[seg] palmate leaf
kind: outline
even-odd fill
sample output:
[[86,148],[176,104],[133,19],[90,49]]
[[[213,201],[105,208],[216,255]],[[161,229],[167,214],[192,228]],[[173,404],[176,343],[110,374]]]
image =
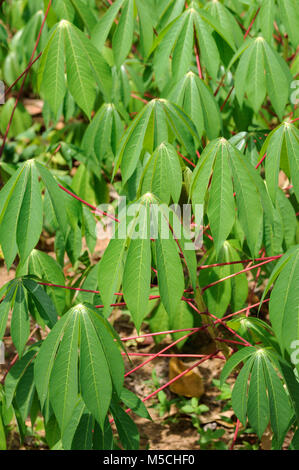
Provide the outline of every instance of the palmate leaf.
[[[235,204],[233,194],[235,189],[237,212],[239,220],[246,237],[252,256],[256,256],[262,240],[263,209],[261,199],[263,184],[257,172],[255,174],[251,164],[247,163],[243,155],[233,146],[223,138],[212,142],[205,148],[193,173],[191,184],[191,198],[193,204],[204,204],[207,191],[209,195],[207,211],[211,227],[212,236],[215,240],[215,246],[217,255],[232,229],[235,221]],[[210,189],[208,187],[213,169],[213,174]]]
[[167,72],[169,64],[169,57],[172,56],[172,73],[174,82],[178,80],[188,71],[191,64],[193,54],[192,51],[194,40],[194,30],[198,40],[202,61],[213,78],[216,78],[220,60],[219,53],[214,38],[209,32],[214,29],[230,46],[235,51],[235,45],[230,33],[224,30],[217,18],[213,17],[209,12],[199,8],[195,2],[190,7],[177,17],[162,30],[154,42],[150,52],[151,53],[155,52],[154,57],[154,68],[156,75],[156,81],[162,89],[166,84]]
[[88,117],[90,117],[96,95],[96,83],[105,97],[110,97],[111,79],[111,71],[107,63],[98,51],[81,31],[67,20],[62,20],[55,27],[47,44],[43,58],[40,64],[38,82],[39,88],[49,103],[52,110],[56,116],[61,107],[66,89],[66,85],[64,68],[66,63],[66,68],[67,84],[70,91],[77,104],[81,107]]
[[288,177],[292,179],[295,194],[298,201],[299,201],[299,160],[298,156],[299,144],[299,132],[293,124],[286,122],[284,122],[270,133],[262,147],[261,154],[267,152],[267,156],[265,163],[266,179],[272,201],[275,203],[278,190],[278,181],[279,169],[282,169]]
[[[175,241],[172,237],[168,226],[168,222],[161,216],[161,222],[158,226],[158,237],[155,242],[155,249],[157,264],[159,290],[161,295],[161,299],[167,311],[171,318],[175,317],[179,303],[183,294],[184,288],[184,279],[182,267],[179,255],[178,247]],[[176,276],[172,276],[174,272]]]
[[101,51],[107,39],[113,24],[121,8],[121,13],[112,38],[112,46],[115,62],[118,68],[123,64],[131,49],[133,41],[133,36],[135,25],[135,20],[134,13],[136,7],[138,12],[141,43],[142,53],[147,54],[151,46],[153,38],[153,14],[152,10],[144,0],[117,0],[108,10],[94,27],[91,35],[93,44]]
[[103,317],[90,305],[79,304],[67,312],[55,326],[43,344],[35,362],[35,380],[38,394],[43,406],[48,395],[52,405],[62,433],[70,420],[79,398],[81,396],[87,408],[102,427],[112,398],[112,384],[117,394],[122,388],[124,371],[123,360]]
[[81,145],[83,150],[94,156],[99,162],[110,156],[115,156],[118,142],[119,142],[123,129],[123,125],[120,117],[114,104],[110,104],[104,103],[97,112],[89,125],[85,131]]
[[195,142],[198,142],[198,138],[196,128],[190,119],[180,108],[166,100],[162,99],[156,99],[149,102],[136,117],[126,131],[120,143],[115,163],[114,176],[119,167],[121,168],[123,184],[130,178],[135,170],[138,162],[142,154],[142,149],[151,153],[162,143],[166,141],[170,143],[173,139],[173,135],[180,142],[190,155],[195,154]]
[[[16,278],[7,284],[3,294],[6,296],[0,304],[0,340],[2,339],[7,325],[9,312],[12,311],[11,324],[11,333],[12,339],[20,358],[22,355],[29,336],[30,327],[29,310],[29,302],[33,302],[36,306],[40,319],[51,329],[57,320],[57,312],[51,300],[40,285],[28,276]],[[31,316],[34,312],[30,310]]]
[[18,252],[22,263],[24,263],[38,242],[41,234],[43,223],[43,214],[41,190],[39,180],[40,176],[49,194],[55,213],[57,220],[63,234],[65,235],[67,230],[68,222],[67,216],[62,201],[66,202],[66,195],[62,193],[50,171],[44,166],[34,160],[27,160],[19,168],[0,192],[0,241],[5,260],[9,269]]
[[24,261],[38,242],[42,228],[42,201],[38,181],[38,174],[33,160],[29,160],[23,164],[13,177],[11,184],[0,193],[0,240],[5,259],[8,267],[9,268],[14,260],[18,251],[21,258]]
[[130,240],[123,276],[123,284],[124,298],[132,315],[137,331],[139,331],[142,321],[144,317],[144,313],[147,307],[150,290],[151,272],[151,252],[150,229],[150,214],[149,205],[147,204],[144,209],[137,217],[136,223],[139,229],[139,237],[135,239]]
[[249,40],[242,46],[235,56],[231,63],[238,57],[242,55],[236,71],[235,80],[236,95],[241,106],[243,105],[244,97],[245,91],[249,101],[256,113],[257,113],[267,93],[268,94],[274,109],[281,120],[288,100],[288,89],[292,78],[290,72],[277,52],[260,36],[253,41]]
[[[121,220],[114,238],[110,242],[99,264],[99,286],[104,306],[104,314],[108,315],[111,310],[110,306],[119,290],[122,282],[124,298],[132,315],[136,328],[139,329],[142,321],[148,312],[148,302],[150,289],[151,269],[151,262],[152,258],[150,246],[150,237],[154,237],[155,258],[157,265],[159,287],[162,301],[169,315],[174,317],[184,289],[184,277],[179,252],[179,245],[182,244],[184,249],[180,248],[186,261],[192,282],[195,283],[196,273],[195,253],[190,251],[190,256],[184,246],[185,239],[181,238],[177,230],[173,234],[171,229],[172,211],[168,214],[162,209],[158,207],[158,200],[150,193],[140,198],[137,205],[132,207],[135,211],[128,224]],[[149,223],[151,223],[151,232],[149,232]],[[127,213],[130,214],[130,205]],[[176,276],[171,275],[176,271]]]
[[240,28],[230,10],[223,4],[217,1],[218,2],[213,2],[207,3],[205,7],[208,12],[215,18],[216,18],[223,31],[224,31],[227,38],[231,38],[231,41],[234,43],[235,47],[239,47],[243,40],[243,36]]
[[210,140],[218,137],[222,126],[222,122],[218,105],[213,95],[202,79],[199,79],[197,75],[190,70],[173,89],[168,96],[170,101],[175,103],[182,108],[185,112],[192,120],[196,127],[199,137],[205,132]]
[[140,179],[140,193],[144,194],[149,192],[153,194],[162,202],[169,204],[171,197],[174,203],[178,203],[181,192],[182,182],[182,172],[178,154],[173,146],[167,143],[162,143],[155,151],[146,164]]
[[247,416],[250,424],[258,435],[261,438],[270,420],[277,443],[280,447],[286,432],[289,426],[293,411],[289,400],[278,374],[276,360],[271,354],[271,352],[265,349],[256,349],[252,347],[245,347],[240,350],[231,357],[223,369],[221,376],[221,383],[223,383],[231,372],[241,361],[245,363],[235,383],[232,395],[232,404],[233,408],[241,422],[245,425]]
[[[65,285],[65,279],[60,266],[52,257],[41,251],[33,249],[24,266],[19,265],[17,273],[18,276],[31,275],[36,277],[43,282],[61,285]],[[63,289],[54,288],[49,286],[45,287],[46,291],[53,302],[58,312],[63,313],[66,303],[66,291]]]

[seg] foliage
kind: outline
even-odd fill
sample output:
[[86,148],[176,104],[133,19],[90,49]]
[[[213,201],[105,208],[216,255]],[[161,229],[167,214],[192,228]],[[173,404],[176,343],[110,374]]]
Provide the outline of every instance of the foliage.
[[[143,401],[126,388],[124,369],[125,348],[110,320],[113,308],[125,305],[138,333],[144,324],[153,333],[165,333],[154,338],[158,344],[170,330],[175,345],[181,349],[190,335],[202,328],[215,346],[213,354],[205,354],[205,361],[221,354],[227,359],[221,373],[221,397],[231,398],[226,381],[232,373],[238,373],[231,395],[232,408],[239,422],[249,424],[260,440],[269,425],[273,433],[272,449],[281,449],[288,433],[294,437],[290,447],[298,450],[299,416],[298,350],[299,340],[299,233],[298,224],[299,190],[299,142],[296,79],[299,73],[298,46],[299,39],[298,0],[207,1],[183,0],[22,0],[2,2],[0,9],[0,77],[6,85],[6,102],[0,108],[1,153],[0,157],[0,245],[6,267],[16,269],[15,279],[0,287],[0,340],[10,334],[17,356],[3,376],[0,391],[0,449],[5,449],[10,421],[16,420],[21,441],[26,437],[29,416],[33,427],[42,415],[47,445],[53,449],[139,449],[139,431],[127,407],[142,418],[150,418]],[[202,429],[198,416],[206,409],[194,398],[180,409],[191,415],[200,435],[201,448],[222,449],[221,432]],[[38,119],[29,112],[28,97],[44,102]],[[107,239],[112,226],[116,234],[99,256],[98,233]],[[43,251],[43,240],[53,236],[55,259]],[[163,390],[159,390],[160,415],[169,410],[170,404]],[[186,225],[181,211],[189,203],[190,217]],[[120,197],[126,197],[126,214],[118,203]],[[203,237],[202,245],[190,241],[191,237]],[[269,304],[269,317],[262,312]]]

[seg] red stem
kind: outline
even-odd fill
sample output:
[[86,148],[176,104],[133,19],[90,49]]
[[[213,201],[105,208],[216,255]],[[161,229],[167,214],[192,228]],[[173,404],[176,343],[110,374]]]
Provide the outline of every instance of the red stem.
[[240,423],[239,419],[237,419],[237,423],[236,424],[234,436],[233,441],[231,445],[230,450],[233,450],[237,439],[240,425]]
[[266,258],[260,257],[262,258],[256,258],[253,260],[243,260],[235,261],[231,262],[219,263],[208,265],[203,265],[198,268],[200,269],[204,269],[222,266],[238,264],[243,263],[248,263],[252,261],[273,260],[279,259],[284,255],[276,255],[278,256],[264,257]]
[[203,79],[202,69],[201,66],[200,62],[199,53],[197,45],[197,38],[195,33],[194,35],[194,48],[196,59],[197,66],[199,78],[202,79]]
[[220,109],[222,112],[224,108],[231,95],[234,88],[234,85],[233,85],[230,90],[225,100]]
[[95,213],[97,213],[106,216],[111,219],[117,222],[119,222],[119,220],[113,216],[105,212],[101,211],[95,206],[89,203],[76,195],[66,188],[60,184],[58,182],[58,185],[60,188],[61,189],[71,196],[87,206],[95,211]]
[[255,169],[257,169],[265,159],[267,154],[266,152],[262,158],[255,167]]
[[241,272],[234,273],[230,275],[216,281],[202,288],[202,292],[203,292],[207,289],[224,281],[231,278],[243,273],[247,272],[266,264],[272,262],[273,260],[274,259],[269,259],[257,265],[251,266],[240,271]]
[[29,70],[40,57],[41,57],[42,53],[41,51],[38,56],[33,60],[31,64],[29,64],[23,72],[13,83],[5,92],[4,95],[0,96],[0,100],[1,102],[2,98],[7,96],[12,89],[18,82]]
[[[240,339],[245,346],[252,346],[250,343],[239,335],[232,329],[226,325],[225,321],[222,321],[225,319],[220,319],[214,315],[209,312],[203,312],[206,314],[215,319],[217,320],[214,323],[215,326],[216,322],[221,324],[222,325],[231,333],[235,336]],[[192,302],[188,302],[189,306],[199,314],[202,314]]]
[[126,377],[130,375],[138,370],[145,365],[150,362],[154,359],[159,356],[166,351],[174,346],[178,343],[194,334],[197,330],[193,331],[192,331],[186,335],[185,335],[172,343],[150,358],[145,361],[126,373],[125,376]]
[[260,7],[259,7],[249,26],[249,27],[246,32],[244,36],[244,40],[246,39],[250,32],[259,13],[260,9]]
[[[207,356],[204,354],[193,354],[195,355],[189,354],[162,354],[158,357],[165,357],[172,358],[170,357],[187,358],[201,358]],[[143,357],[154,356],[154,353],[130,353],[122,352],[121,354],[124,356],[130,356]],[[223,356],[217,356],[218,358],[223,359]]]
[[178,155],[192,166],[195,168],[196,166],[192,161],[185,157],[178,151],[177,150]]

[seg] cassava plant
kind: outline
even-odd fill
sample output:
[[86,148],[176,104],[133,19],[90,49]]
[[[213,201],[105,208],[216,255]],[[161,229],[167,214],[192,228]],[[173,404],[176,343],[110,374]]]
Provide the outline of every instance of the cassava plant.
[[[240,427],[248,422],[259,439],[270,426],[273,450],[286,446],[299,450],[299,231],[298,227],[299,185],[298,77],[299,73],[299,0],[5,0],[0,2],[0,77],[3,83],[0,111],[0,253],[8,270],[14,270],[14,278],[0,287],[0,337],[5,347],[10,345],[2,371],[0,391],[0,449],[6,449],[9,423],[15,418],[21,442],[39,415],[43,418],[47,444],[52,449],[139,449],[139,435],[133,414],[150,418],[144,402],[203,362],[223,359],[220,386],[233,376],[232,404],[236,426],[234,447]],[[138,397],[128,389],[127,377],[158,356],[170,355],[204,330],[215,349],[192,363],[182,373],[146,397]],[[136,328],[136,335],[154,335],[158,343],[168,332],[173,338],[134,368],[122,337],[112,326],[114,309],[125,308]],[[53,244],[53,257],[45,249],[46,240]]]

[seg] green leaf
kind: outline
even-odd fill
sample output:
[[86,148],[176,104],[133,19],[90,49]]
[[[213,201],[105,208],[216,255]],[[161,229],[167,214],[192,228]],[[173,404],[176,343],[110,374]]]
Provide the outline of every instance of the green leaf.
[[[47,188],[55,213],[55,215],[59,224],[60,229],[63,235],[66,236],[67,228],[68,225],[66,213],[64,209],[64,204],[62,204],[62,201],[65,197],[51,173],[46,167],[35,161],[36,166],[46,188]],[[64,201],[65,204],[65,198]]]
[[248,77],[250,77],[246,84],[246,91],[248,98],[250,104],[257,114],[265,98],[266,94],[266,79],[264,71],[265,67],[264,63],[263,44],[259,37],[254,43],[251,54],[248,66]]
[[150,416],[148,411],[143,402],[131,391],[123,387],[122,392],[120,398],[123,403],[131,409],[134,413],[143,418],[151,420],[151,416]]
[[112,46],[116,65],[119,67],[123,64],[131,48],[132,43],[133,39],[134,25],[134,0],[126,0],[122,10],[121,16],[112,40]]
[[227,238],[233,226],[235,218],[235,204],[233,194],[233,189],[231,171],[229,161],[229,155],[228,148],[226,141],[220,140],[213,175],[210,191],[210,196],[208,206],[208,215],[210,223],[212,235],[215,241],[215,245],[216,253],[218,254],[224,242]]
[[[65,284],[65,280],[63,272],[59,264],[52,257],[41,251],[37,250],[33,250],[28,260],[28,268],[26,274],[33,275],[37,276],[40,280],[45,282],[59,285],[64,286]],[[66,290],[64,289],[47,286],[45,286],[46,291],[53,302],[57,310],[60,314],[63,313],[66,303]]]
[[279,9],[283,24],[285,26],[292,43],[295,48],[299,41],[299,36],[298,31],[299,31],[298,10],[298,4],[296,0],[278,0]]
[[[52,34],[42,55],[38,73],[38,85],[42,94],[49,104],[50,107],[56,116],[61,107],[66,91],[66,84],[64,70],[64,35],[63,28],[58,26]],[[60,1],[59,4],[64,4],[64,1]]]
[[297,129],[292,124],[285,123],[285,133],[286,147],[288,158],[291,176],[295,194],[298,202],[299,200],[299,158],[298,154],[299,144],[299,133]]
[[173,146],[167,143],[162,143],[156,150],[150,158],[144,169],[141,179],[142,183],[142,194],[149,192],[155,195],[163,202],[168,204],[171,196],[175,203],[178,203],[181,192],[182,180],[182,174],[181,167],[178,156]]
[[81,397],[79,397],[77,403],[72,411],[72,415],[66,426],[63,431],[61,439],[62,441],[63,448],[67,450],[72,450],[72,443],[75,435],[77,431],[83,414],[86,409],[85,405]]
[[255,359],[252,368],[248,396],[248,419],[251,425],[256,432],[259,438],[261,438],[269,422],[270,418],[269,404],[267,395],[264,371],[263,366],[263,351],[256,353]]
[[[79,372],[81,391],[83,399],[88,409],[93,415],[102,427],[104,423],[106,414],[108,410],[112,393],[112,384],[108,366],[103,349],[98,339],[97,333],[91,320],[84,307],[81,313],[80,324],[80,365]],[[82,306],[76,306],[79,310]]]
[[122,390],[124,378],[124,363],[120,354],[119,347],[125,351],[124,347],[121,341],[115,331],[101,314],[96,309],[89,305],[89,316],[97,333],[100,342],[102,346],[109,369],[112,383],[115,392],[119,397]]
[[139,450],[139,434],[137,426],[127,413],[119,406],[115,405],[111,407],[111,411],[113,415],[114,419],[116,425],[120,440],[126,450]]
[[290,423],[292,416],[292,410],[289,401],[289,399],[282,384],[275,371],[272,364],[266,356],[263,359],[264,372],[267,384],[269,403],[271,425],[278,443],[282,443],[286,432]]
[[270,318],[273,329],[279,341],[282,350],[287,350],[290,354],[292,351],[291,343],[299,339],[299,293],[297,288],[299,280],[299,252],[298,245],[281,271],[272,291],[270,299]]
[[254,347],[249,347],[249,346],[241,349],[237,352],[233,354],[229,360],[227,361],[222,370],[221,375],[220,382],[221,380],[221,387],[222,386],[234,368],[239,364],[249,358],[249,356],[254,355],[257,351],[258,350]]
[[287,67],[285,71],[285,63],[281,59],[277,52],[265,41],[263,41],[264,51],[265,64],[266,76],[266,80],[267,88],[270,99],[275,111],[280,119],[282,120],[285,108],[288,101],[289,91],[288,91],[291,79],[291,75]]
[[[184,288],[184,280],[182,267],[176,243],[169,230],[167,222],[162,215],[161,222],[158,227],[158,237],[155,241],[155,250],[157,262],[158,280],[161,299],[166,310],[173,319],[175,317],[179,303],[183,294]],[[174,277],[173,273],[177,273]]]
[[248,170],[248,166],[245,161],[245,159],[241,153],[231,147],[231,156],[230,160],[232,171],[234,186],[236,193],[237,214],[242,228],[246,236],[248,245],[252,255],[254,257],[258,255],[261,240],[260,233],[262,229],[263,217],[263,210],[260,195],[255,183]]
[[43,218],[42,201],[38,178],[38,173],[33,160],[27,163],[29,165],[26,189],[19,214],[16,237],[21,260],[25,260],[30,254],[33,248],[35,247],[39,240],[43,224]]
[[5,201],[6,190],[4,193],[3,207],[1,216],[0,235],[0,240],[7,267],[9,269],[17,253],[17,244],[16,240],[17,226],[20,213],[26,189],[28,180],[29,166],[25,163],[23,167],[19,171],[19,176],[14,186],[13,190],[9,192],[7,199]]
[[123,258],[126,246],[126,238],[122,239],[115,238],[110,241],[99,264],[98,277],[98,282],[102,300],[104,305],[104,313],[106,317],[110,312],[110,305],[113,301],[121,283],[123,268]]
[[7,325],[8,317],[10,309],[10,300],[7,298],[5,298],[0,304],[0,337],[2,341],[3,336],[4,336]]
[[[210,29],[202,17],[202,15],[196,15],[194,22],[198,44],[199,44],[200,52],[202,58],[202,62],[206,67],[209,73],[215,81],[216,79],[220,62],[220,55]],[[200,13],[203,13],[202,9]]]
[[30,333],[30,324],[28,308],[27,301],[24,289],[21,284],[17,287],[14,300],[12,316],[11,325],[11,332],[12,340],[17,350],[20,358],[21,357]]
[[[193,328],[194,324],[194,318],[191,310],[185,301],[181,301],[177,308],[175,316],[171,318],[170,327],[171,329],[178,330],[182,329]],[[186,331],[182,332],[177,332],[172,334],[175,341],[181,338],[186,335]],[[180,341],[177,345],[178,349],[182,348],[187,340],[187,339]]]
[[283,226],[284,236],[285,241],[287,249],[294,245],[297,227],[297,220],[295,210],[283,191],[283,190],[279,189],[277,196],[277,207],[280,214]]
[[155,103],[153,100],[141,111],[129,127],[123,137],[121,141],[116,159],[116,163],[113,176],[114,176],[121,163],[123,183],[125,183],[133,173],[137,165],[137,163],[141,153],[146,132],[149,121]]
[[[232,407],[241,423],[244,425],[246,424],[247,409],[248,399],[248,381],[249,377],[254,361],[254,355],[248,359],[248,360],[244,365],[238,376],[233,388],[232,395]],[[249,349],[245,348],[243,349]]]
[[142,206],[139,214],[137,218],[135,227],[138,226],[137,238],[131,239],[128,251],[123,276],[123,288],[124,298],[131,313],[137,331],[139,331],[147,306],[150,291],[151,271],[151,252],[150,229],[150,214],[149,205]]
[[89,32],[90,33],[93,29],[95,26],[97,22],[97,17],[94,12],[84,1],[85,0],[70,0],[73,5],[73,6],[87,28]]
[[34,344],[23,356],[22,358],[17,361],[9,371],[5,380],[6,407],[9,407],[12,402],[17,388],[20,381],[27,369],[34,359],[37,353],[39,348]]
[[214,163],[216,157],[219,151],[219,145],[220,147],[219,139],[211,142],[207,145],[202,153],[200,158],[192,174],[191,187],[190,193],[191,191],[192,204],[204,204],[205,197]]
[[23,284],[29,293],[30,297],[34,302],[39,313],[49,327],[52,328],[57,321],[57,313],[54,305],[52,301],[45,291],[42,286],[38,284],[34,281],[28,278],[23,278]]
[[215,139],[219,135],[222,125],[221,118],[218,105],[213,95],[210,90],[206,85],[202,79],[201,81],[194,72],[190,71],[184,77],[172,90],[169,95],[169,99],[181,107],[192,120],[196,126],[196,128],[200,138],[205,131],[209,139]]
[[68,87],[75,100],[78,104],[81,107],[88,117],[90,117],[96,95],[94,83],[91,77],[89,64],[84,50],[82,49],[80,40],[78,38],[78,34],[74,27],[69,23],[64,21],[61,27],[65,37],[65,45],[66,63]]
[[50,378],[55,359],[56,353],[65,330],[68,324],[70,317],[69,315],[65,315],[59,320],[51,331],[48,335],[46,339],[43,343],[35,362],[35,382],[42,409],[44,406],[48,395]]
[[176,81],[181,78],[188,69],[192,59],[192,51],[194,31],[193,30],[193,21],[192,14],[187,14],[183,25],[176,41],[176,44],[173,51],[173,59],[172,64],[173,80]]
[[261,8],[258,17],[258,21],[260,25],[263,35],[267,41],[271,44],[273,40],[272,34],[273,32],[273,25],[275,18],[275,0],[264,0],[261,5]]
[[34,375],[34,368],[33,364],[30,364],[21,378],[16,391],[14,403],[15,410],[17,419],[21,419],[24,423],[29,415],[32,405],[34,397],[35,392]]
[[51,404],[53,408],[62,433],[71,418],[78,399],[78,349],[79,327],[79,315],[75,310],[73,314],[67,314],[70,318],[66,328],[57,353],[51,374],[49,386],[49,393]]
[[110,30],[117,15],[125,0],[116,0],[109,8],[105,14],[101,18],[94,27],[91,36],[92,42],[98,49],[100,51],[102,50]]

